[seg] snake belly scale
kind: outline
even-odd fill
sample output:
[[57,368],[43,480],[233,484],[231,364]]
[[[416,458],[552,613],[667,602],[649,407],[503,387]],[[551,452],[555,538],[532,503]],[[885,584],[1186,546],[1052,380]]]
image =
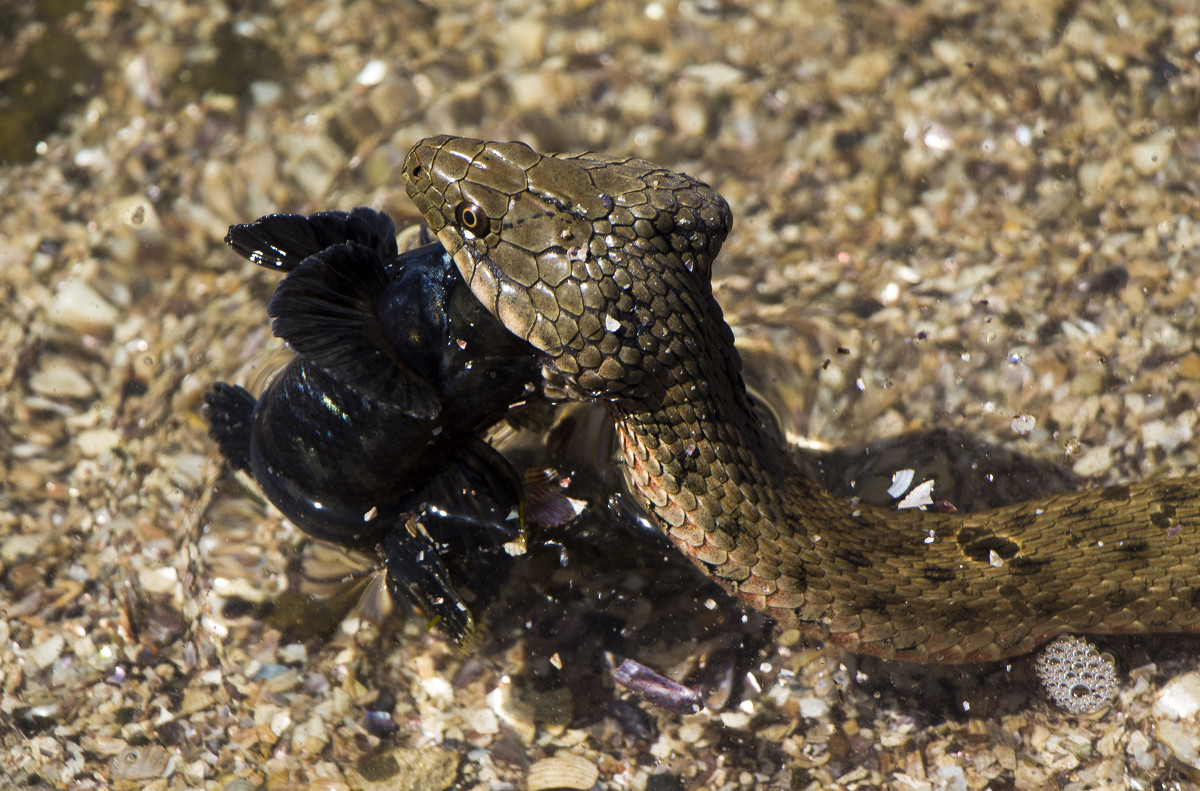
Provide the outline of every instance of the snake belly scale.
[[977,513],[936,515],[867,507],[837,498],[801,474],[781,435],[757,414],[743,384],[739,357],[710,286],[710,270],[733,219],[721,195],[694,178],[636,159],[595,154],[543,155],[525,145],[443,136],[422,140],[408,153],[403,176],[406,190],[485,308],[541,352],[547,389],[562,398],[604,401],[615,422],[628,481],[676,546],[732,593],[785,626],[863,654],[919,662],[987,661],[1023,653],[1059,633],[1200,632],[1200,479],[1178,479],[1083,491]]

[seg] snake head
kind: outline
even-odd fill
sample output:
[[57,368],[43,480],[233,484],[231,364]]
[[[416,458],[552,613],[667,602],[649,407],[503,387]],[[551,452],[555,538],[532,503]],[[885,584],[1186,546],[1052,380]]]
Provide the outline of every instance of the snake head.
[[684,351],[679,327],[665,327],[681,313],[699,317],[711,302],[710,266],[732,224],[732,215],[723,197],[698,180],[640,160],[595,154],[544,155],[519,142],[500,143],[443,135],[419,141],[407,156],[403,174],[406,191],[454,261],[473,293],[509,330],[545,354],[547,379],[573,398],[611,399],[672,364]]

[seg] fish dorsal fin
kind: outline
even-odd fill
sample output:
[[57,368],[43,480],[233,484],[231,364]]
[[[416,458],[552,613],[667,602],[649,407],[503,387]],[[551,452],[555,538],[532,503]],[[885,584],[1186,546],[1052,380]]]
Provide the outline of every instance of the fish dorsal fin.
[[351,241],[324,248],[296,265],[276,290],[268,308],[275,334],[288,342],[297,353],[363,395],[397,407],[415,418],[434,419],[441,410],[435,385],[400,358],[381,330],[378,311],[388,280],[385,269],[386,261],[376,250]]
[[307,216],[294,214],[273,214],[262,217],[251,223],[231,226],[225,238],[227,244],[246,259],[260,266],[289,273],[306,258],[336,244],[354,242],[375,250],[386,262],[398,255],[394,224],[387,214],[365,207],[357,207],[350,212],[330,211]]

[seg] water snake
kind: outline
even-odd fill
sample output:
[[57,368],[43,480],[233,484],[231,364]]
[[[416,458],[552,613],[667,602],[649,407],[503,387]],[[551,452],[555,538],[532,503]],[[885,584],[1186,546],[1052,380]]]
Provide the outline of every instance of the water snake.
[[615,422],[627,479],[676,546],[731,592],[780,623],[853,651],[891,659],[926,662],[989,661],[1025,652],[1060,632],[1200,632],[1200,479],[1178,479],[1087,490],[977,513],[936,515],[868,507],[837,498],[800,473],[786,443],[748,398],[732,334],[711,291],[710,270],[733,219],[721,195],[694,178],[637,159],[596,154],[543,155],[525,145],[443,136],[419,141],[405,159],[403,179],[408,193],[479,299],[508,329],[540,350],[547,391],[561,398],[604,401]]

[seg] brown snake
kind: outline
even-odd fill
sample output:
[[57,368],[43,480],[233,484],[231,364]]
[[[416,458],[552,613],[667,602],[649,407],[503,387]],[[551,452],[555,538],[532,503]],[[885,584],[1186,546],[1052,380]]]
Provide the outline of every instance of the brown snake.
[[640,160],[596,154],[542,155],[525,145],[442,136],[419,141],[405,161],[405,188],[480,300],[507,328],[543,352],[546,386],[571,399],[603,401],[616,422],[627,478],[676,546],[730,591],[780,623],[856,652],[919,662],[985,661],[1023,653],[1061,632],[1200,632],[1200,479],[1176,479],[1077,492],[977,513],[933,515],[868,507],[837,498],[802,475],[779,433],[756,415],[743,383],[740,360],[710,284],[711,266],[733,221],[726,200],[700,181]]

